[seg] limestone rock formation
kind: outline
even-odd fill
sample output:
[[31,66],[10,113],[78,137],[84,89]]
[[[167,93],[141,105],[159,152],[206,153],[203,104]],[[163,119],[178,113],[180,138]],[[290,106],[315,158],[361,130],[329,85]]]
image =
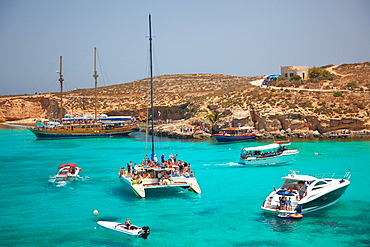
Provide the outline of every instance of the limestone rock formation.
[[[331,81],[317,82],[313,81],[290,88],[263,88],[252,86],[249,82],[262,78],[262,76],[252,77],[243,77],[209,74],[171,75],[158,76],[154,78],[155,97],[154,106],[154,119],[161,119],[160,123],[173,122],[172,126],[168,125],[159,125],[154,132],[159,135],[165,135],[177,138],[208,138],[213,134],[226,127],[254,126],[260,133],[257,138],[269,138],[310,137],[326,136],[337,131],[343,131],[347,130],[357,134],[366,133],[370,128],[370,63],[334,66],[330,69],[338,75]],[[129,83],[98,88],[98,112],[110,115],[131,115],[142,121],[148,120],[151,114],[148,110],[148,80],[144,79]],[[57,118],[60,110],[58,94],[44,94],[7,97],[0,97],[0,122],[30,118]],[[94,113],[95,108],[94,89],[80,89],[65,92],[62,112],[71,114]],[[183,130],[198,128],[194,133]],[[181,125],[175,122],[182,119]]]
[[183,120],[179,120],[181,121],[175,121],[174,123],[166,124],[160,124],[155,127],[155,135],[160,136],[164,136],[173,138],[186,139],[207,139],[211,137],[211,134],[207,132],[192,125],[188,124]]
[[0,98],[0,122],[19,120],[30,118],[34,118],[57,117],[57,113],[58,109],[55,101],[49,97],[39,96],[41,97],[29,96],[19,96],[17,97],[8,97]]

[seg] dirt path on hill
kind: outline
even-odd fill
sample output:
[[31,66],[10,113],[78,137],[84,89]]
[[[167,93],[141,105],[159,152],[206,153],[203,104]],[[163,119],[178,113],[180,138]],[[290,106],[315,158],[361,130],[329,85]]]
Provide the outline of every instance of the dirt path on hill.
[[[330,90],[318,89],[308,89],[304,88],[286,87],[276,87],[272,86],[268,87],[264,85],[265,86],[261,86],[263,79],[259,79],[261,80],[257,80],[250,82],[253,86],[255,86],[263,88],[267,88],[280,90],[280,89],[284,90],[285,89],[299,91],[303,91],[320,92],[336,92],[340,91],[343,92],[347,92],[347,90],[329,89]],[[337,73],[336,74],[341,76],[345,76],[346,75],[341,75]]]
[[354,75],[353,73],[349,74],[341,74],[335,71],[336,68],[340,66],[341,65],[336,65],[326,68],[326,70],[335,75],[337,75],[343,77]]
[[335,71],[334,69],[338,67],[340,65],[336,65],[326,68],[326,70],[335,75],[341,76],[345,76]]

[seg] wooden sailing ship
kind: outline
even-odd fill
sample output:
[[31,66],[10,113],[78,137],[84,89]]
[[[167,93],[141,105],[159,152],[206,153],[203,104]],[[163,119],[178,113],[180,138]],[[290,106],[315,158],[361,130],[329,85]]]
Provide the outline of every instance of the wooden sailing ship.
[[136,129],[136,124],[130,121],[102,121],[97,118],[97,103],[98,99],[97,94],[97,82],[98,74],[96,70],[96,48],[94,48],[94,72],[93,76],[95,80],[95,114],[94,119],[63,119],[63,85],[62,60],[62,56],[60,56],[60,68],[59,72],[60,92],[61,96],[59,114],[59,123],[61,124],[51,126],[45,125],[38,125],[37,127],[28,129],[39,139],[60,138],[82,138],[105,137],[126,136]]

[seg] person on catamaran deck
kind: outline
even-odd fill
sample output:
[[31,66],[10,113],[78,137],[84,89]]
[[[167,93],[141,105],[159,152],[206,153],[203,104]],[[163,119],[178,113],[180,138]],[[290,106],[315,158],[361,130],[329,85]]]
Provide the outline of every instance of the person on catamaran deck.
[[161,156],[161,162],[164,163],[166,162],[165,157],[165,155],[163,153]]
[[132,170],[133,165],[132,161],[131,160],[129,164],[127,164],[127,170],[130,175]]
[[118,178],[122,176],[123,175],[125,171],[124,167],[120,167],[122,168],[119,170]]

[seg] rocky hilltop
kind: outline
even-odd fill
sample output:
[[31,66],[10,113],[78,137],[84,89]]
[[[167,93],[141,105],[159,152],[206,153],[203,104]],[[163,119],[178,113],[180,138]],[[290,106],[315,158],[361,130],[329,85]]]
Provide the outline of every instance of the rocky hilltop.
[[[346,64],[338,66],[328,66],[324,68],[333,76],[328,80],[317,80],[313,79],[283,86],[278,84],[269,88],[253,86],[250,82],[262,79],[262,76],[248,77],[240,77],[227,75],[207,74],[163,75],[154,78],[155,112],[155,119],[171,120],[172,127],[162,125],[157,128],[157,133],[177,137],[185,136],[174,133],[184,127],[191,128],[200,127],[208,133],[218,132],[221,128],[233,126],[254,126],[260,131],[259,138],[284,137],[314,137],[331,136],[338,133],[367,133],[370,128],[370,63]],[[149,91],[148,78],[134,82],[97,88],[99,100],[98,111],[110,115],[131,115],[142,121],[146,121]],[[60,97],[58,93],[38,95],[6,96],[0,98],[0,122],[19,120],[30,118],[56,118],[60,110],[59,105]],[[94,89],[82,89],[64,92],[63,112],[72,114],[93,113],[95,104]],[[197,135],[192,137],[203,138],[211,136],[195,131]],[[188,132],[185,137],[190,137]]]

